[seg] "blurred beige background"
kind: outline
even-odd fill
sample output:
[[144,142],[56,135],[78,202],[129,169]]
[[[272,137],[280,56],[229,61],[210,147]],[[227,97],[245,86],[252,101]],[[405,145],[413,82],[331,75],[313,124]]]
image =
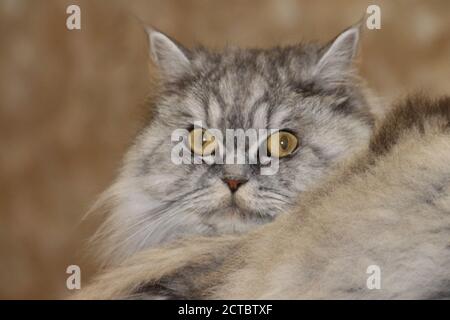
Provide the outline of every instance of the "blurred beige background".
[[[450,93],[450,0],[418,1],[342,1],[260,0],[132,1],[0,0],[0,294],[0,298],[55,298],[65,294],[66,267],[71,264],[82,265],[82,278],[85,282],[92,272],[88,259],[83,259],[82,247],[88,235],[93,232],[96,222],[81,226],[80,219],[95,198],[112,180],[122,156],[146,113],[144,99],[152,90],[152,78],[147,67],[147,47],[146,38],[135,16],[159,28],[188,46],[197,42],[218,48],[226,44],[264,47],[303,40],[329,40],[344,28],[360,19],[369,4],[379,4],[382,10],[382,30],[368,31],[363,34],[360,69],[372,89],[387,101],[419,88],[434,94]],[[65,26],[66,6],[77,3],[82,9],[82,31],[68,31]]]

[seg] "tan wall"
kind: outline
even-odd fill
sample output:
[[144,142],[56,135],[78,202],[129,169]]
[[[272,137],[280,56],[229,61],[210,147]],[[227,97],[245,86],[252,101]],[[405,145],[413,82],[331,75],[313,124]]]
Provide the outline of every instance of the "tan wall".
[[[363,36],[360,68],[370,87],[388,100],[420,87],[433,94],[450,93],[450,1],[321,1],[279,1],[206,1],[156,1],[56,0],[52,1],[0,0],[0,298],[56,298],[65,292],[65,267],[70,264],[82,264],[84,280],[90,272],[86,259],[81,258],[82,246],[95,223],[79,224],[81,217],[97,194],[110,183],[123,153],[141,122],[144,98],[152,90],[147,65],[146,39],[134,15],[164,31],[188,45],[198,42],[216,47],[229,43],[244,46],[266,46],[312,39],[327,40],[361,17],[369,3],[380,4],[382,11],[382,30],[368,31]],[[80,4],[82,11],[82,31],[68,31],[65,27],[65,10],[68,4]]]

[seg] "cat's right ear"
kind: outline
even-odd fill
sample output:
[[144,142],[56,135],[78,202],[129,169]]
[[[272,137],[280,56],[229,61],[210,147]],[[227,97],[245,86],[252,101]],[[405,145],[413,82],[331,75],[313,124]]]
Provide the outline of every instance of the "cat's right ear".
[[146,27],[146,31],[149,40],[150,54],[153,61],[161,71],[164,77],[169,79],[179,77],[181,76],[190,70],[189,51],[163,33],[150,27]]
[[353,73],[354,69],[352,68],[352,64],[357,52],[360,36],[362,29],[362,20],[340,34],[332,41],[323,48],[324,51],[314,70],[314,74],[321,79],[323,83],[332,85],[336,83],[340,83]]

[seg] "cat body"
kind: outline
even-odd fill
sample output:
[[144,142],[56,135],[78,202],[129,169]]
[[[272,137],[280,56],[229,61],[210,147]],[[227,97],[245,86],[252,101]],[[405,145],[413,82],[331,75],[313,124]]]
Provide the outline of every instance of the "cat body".
[[[192,235],[213,235],[242,233],[272,220],[292,207],[298,195],[314,186],[337,164],[367,145],[373,124],[373,118],[360,81],[356,78],[352,63],[359,39],[359,27],[351,27],[327,45],[305,44],[267,49],[249,49],[227,48],[220,52],[212,52],[203,48],[188,50],[157,30],[148,30],[151,55],[161,72],[162,88],[152,107],[153,118],[138,136],[125,158],[123,167],[116,181],[100,198],[93,210],[106,210],[107,217],[92,241],[97,250],[96,256],[106,265],[117,264],[140,250]],[[172,161],[174,147],[173,134],[176,130],[192,131],[196,122],[201,122],[205,128],[225,133],[229,129],[241,130],[266,129],[282,130],[298,141],[298,147],[279,161],[276,174],[261,175],[261,164],[213,163],[193,154],[199,163],[177,164]],[[243,146],[244,153],[249,153],[249,146]]]
[[[141,252],[120,266],[102,274],[93,283],[82,291],[78,298],[185,298],[190,299],[209,298],[234,299],[450,299],[450,97],[434,101],[416,97],[403,102],[388,114],[372,138],[369,147],[336,170],[318,187],[302,194],[295,209],[270,224],[243,235],[193,239],[175,243],[166,247]],[[370,282],[373,270],[377,270],[379,286],[371,287]]]

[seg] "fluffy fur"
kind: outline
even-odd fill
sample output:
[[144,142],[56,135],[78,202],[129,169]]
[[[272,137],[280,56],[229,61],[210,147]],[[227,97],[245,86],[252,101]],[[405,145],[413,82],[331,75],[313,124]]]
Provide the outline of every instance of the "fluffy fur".
[[[151,56],[160,69],[162,77],[162,92],[154,102],[152,122],[140,133],[126,157],[118,179],[102,196],[93,210],[104,210],[108,213],[106,220],[93,239],[97,257],[105,264],[119,263],[137,251],[192,234],[214,235],[228,233],[239,233],[273,220],[276,216],[292,207],[298,194],[313,187],[336,164],[367,145],[373,124],[368,104],[351,65],[359,39],[358,26],[347,30],[327,45],[305,44],[267,49],[248,49],[228,48],[219,53],[200,48],[188,50],[158,31],[149,30]],[[173,164],[170,157],[172,148],[171,135],[175,129],[189,129],[199,119],[207,128],[224,129],[285,129],[295,133],[301,144],[297,151],[288,157],[281,159],[278,173],[272,176],[259,174],[260,165]],[[249,180],[232,194],[223,180],[227,177]]]
[[[337,299],[424,299],[450,298],[450,97],[434,101],[415,97],[400,104],[387,117],[372,139],[368,149],[338,170],[321,186],[312,191],[303,193],[296,209],[274,222],[245,235],[213,238],[199,238],[140,253],[122,265],[99,276],[93,284],[85,288],[77,298],[160,298],[293,299],[314,298]],[[381,289],[369,290],[366,286],[368,265],[378,265],[381,270]]]

